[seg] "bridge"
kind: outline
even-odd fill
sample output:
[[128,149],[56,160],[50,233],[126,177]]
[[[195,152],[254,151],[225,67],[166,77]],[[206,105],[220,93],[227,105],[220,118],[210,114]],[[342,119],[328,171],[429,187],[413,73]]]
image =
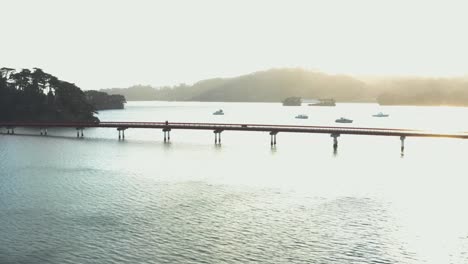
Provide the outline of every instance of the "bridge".
[[338,137],[341,135],[358,135],[381,136],[391,136],[400,137],[401,143],[401,151],[404,152],[404,142],[406,137],[428,137],[451,138],[468,139],[468,133],[464,132],[458,132],[456,133],[409,129],[387,128],[353,127],[327,126],[310,126],[288,125],[247,124],[217,123],[202,123],[170,122],[164,122],[0,122],[0,128],[2,133],[6,127],[6,134],[14,134],[17,127],[30,128],[35,128],[39,129],[41,135],[47,135],[47,128],[71,128],[76,129],[77,138],[84,138],[84,128],[115,128],[118,132],[118,139],[125,139],[125,130],[130,129],[161,129],[164,134],[164,141],[170,141],[170,132],[177,129],[194,130],[206,130],[213,131],[215,138],[215,144],[221,144],[221,133],[224,131],[243,131],[268,132],[271,137],[271,146],[276,146],[276,135],[279,133],[312,133],[329,134],[333,139],[333,148],[336,150],[338,146]]

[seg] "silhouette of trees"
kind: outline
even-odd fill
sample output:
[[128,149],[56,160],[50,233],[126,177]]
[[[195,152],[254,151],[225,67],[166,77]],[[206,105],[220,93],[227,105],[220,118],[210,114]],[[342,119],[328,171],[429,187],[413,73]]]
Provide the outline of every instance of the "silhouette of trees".
[[60,80],[56,77],[43,71],[42,69],[36,68],[31,70],[27,69],[23,69],[19,71],[9,68],[0,68],[0,121],[100,121],[94,115],[95,111],[94,107],[87,101],[84,92],[78,87],[75,84]]
[[85,91],[87,101],[94,106],[97,110],[114,109],[123,109],[124,107],[124,103],[126,103],[126,100],[124,96],[120,95],[110,95],[104,92],[94,91],[96,90]]

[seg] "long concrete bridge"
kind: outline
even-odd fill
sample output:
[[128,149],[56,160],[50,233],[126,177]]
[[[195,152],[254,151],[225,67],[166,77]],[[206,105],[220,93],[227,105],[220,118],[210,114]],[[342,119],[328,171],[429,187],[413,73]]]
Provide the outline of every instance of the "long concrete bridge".
[[0,122],[0,126],[2,133],[6,128],[6,134],[14,134],[17,127],[32,128],[38,128],[41,135],[47,135],[47,128],[71,128],[76,129],[78,139],[84,137],[83,129],[88,128],[115,128],[118,132],[118,139],[125,139],[125,130],[132,128],[161,129],[164,134],[164,141],[170,141],[170,134],[171,130],[181,129],[190,130],[209,130],[214,132],[215,138],[215,144],[221,144],[221,133],[224,131],[245,131],[268,132],[271,137],[271,145],[276,146],[276,135],[279,133],[314,133],[329,134],[333,139],[333,146],[335,150],[338,146],[338,137],[341,135],[360,135],[383,136],[393,136],[400,137],[401,143],[401,150],[403,153],[404,147],[404,142],[406,137],[432,137],[451,138],[468,139],[468,133],[464,132],[458,132],[452,133],[410,129],[384,128],[356,127],[324,126],[273,125],[261,124],[203,123],[169,122],[164,122],[67,122]]

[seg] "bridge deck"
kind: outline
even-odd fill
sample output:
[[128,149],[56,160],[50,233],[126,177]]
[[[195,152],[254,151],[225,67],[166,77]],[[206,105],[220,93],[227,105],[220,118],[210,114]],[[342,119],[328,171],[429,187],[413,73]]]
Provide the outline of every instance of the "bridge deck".
[[344,134],[357,135],[392,136],[423,137],[434,137],[455,138],[468,139],[468,133],[464,132],[451,133],[449,132],[439,132],[423,130],[387,128],[351,127],[329,126],[309,126],[287,125],[248,124],[207,123],[190,123],[170,122],[167,124],[164,122],[102,122],[98,123],[80,122],[2,122],[0,127],[25,127],[48,128],[113,128],[120,129],[137,128],[160,129],[177,129],[227,131],[248,131],[271,132],[277,133],[281,132],[304,133]]

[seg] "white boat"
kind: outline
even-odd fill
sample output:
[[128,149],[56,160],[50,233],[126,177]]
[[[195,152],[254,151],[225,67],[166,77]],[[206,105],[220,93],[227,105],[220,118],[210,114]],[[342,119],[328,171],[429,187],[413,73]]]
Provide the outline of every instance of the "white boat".
[[299,114],[301,115],[298,115],[294,118],[299,119],[308,119],[308,116],[304,114]]
[[212,114],[215,115],[224,115],[224,113],[222,109],[220,109],[216,111]]
[[385,114],[381,112],[377,113],[379,114],[374,114],[373,117],[387,117],[390,115],[386,114]]
[[352,123],[353,121],[353,120],[342,117],[340,118],[335,120],[336,123]]

